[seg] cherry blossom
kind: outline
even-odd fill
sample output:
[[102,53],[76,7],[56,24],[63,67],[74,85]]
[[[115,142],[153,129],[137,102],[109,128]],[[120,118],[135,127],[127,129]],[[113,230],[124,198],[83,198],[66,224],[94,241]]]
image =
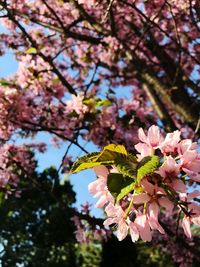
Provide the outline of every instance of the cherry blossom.
[[[143,241],[151,241],[153,232],[156,230],[165,235],[165,229],[159,219],[164,209],[167,214],[172,216],[173,212],[178,210],[182,215],[181,225],[187,237],[191,237],[190,224],[200,225],[200,206],[193,200],[200,195],[199,191],[187,192],[187,181],[185,177],[192,180],[198,179],[200,165],[198,160],[200,159],[196,144],[188,140],[181,140],[179,131],[168,133],[165,138],[160,132],[159,128],[155,126],[151,126],[146,135],[141,128],[138,132],[140,141],[144,142],[134,145],[139,153],[137,159],[140,165],[143,160],[158,157],[153,154],[158,153],[160,162],[154,170],[143,176],[141,180],[137,181],[137,177],[135,177],[136,181],[131,190],[118,202],[114,201],[114,196],[110,193],[108,185],[110,174],[120,174],[120,170],[114,165],[109,167],[102,166],[94,168],[98,178],[89,185],[89,190],[94,196],[98,196],[99,200],[96,206],[103,207],[107,216],[104,226],[116,225],[116,232],[117,238],[121,241],[130,233],[133,242],[137,241],[140,236]],[[150,148],[145,155],[145,147]]]

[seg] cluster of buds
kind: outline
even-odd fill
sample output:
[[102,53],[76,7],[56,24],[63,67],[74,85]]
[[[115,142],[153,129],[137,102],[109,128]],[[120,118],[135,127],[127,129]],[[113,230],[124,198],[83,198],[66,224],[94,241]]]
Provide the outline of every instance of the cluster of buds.
[[93,167],[98,179],[89,184],[89,191],[95,197],[99,197],[96,207],[105,209],[107,217],[103,224],[106,226],[115,225],[117,230],[117,236],[119,240],[123,240],[129,232],[133,242],[137,241],[140,236],[143,241],[151,241],[153,230],[158,230],[161,234],[165,233],[164,226],[159,219],[159,214],[164,212],[172,215],[176,209],[178,212],[177,223],[181,224],[187,237],[191,239],[191,233],[190,224],[200,225],[200,207],[198,203],[199,190],[192,191],[188,185],[192,183],[200,182],[200,155],[197,151],[197,144],[192,142],[190,139],[181,140],[180,135],[180,131],[176,131],[167,134],[164,138],[157,126],[151,126],[146,135],[142,129],[138,130],[139,143],[134,146],[138,153],[135,155],[128,153],[124,147],[120,145],[110,145],[104,148],[102,152],[90,154],[79,159],[73,167],[73,172]]

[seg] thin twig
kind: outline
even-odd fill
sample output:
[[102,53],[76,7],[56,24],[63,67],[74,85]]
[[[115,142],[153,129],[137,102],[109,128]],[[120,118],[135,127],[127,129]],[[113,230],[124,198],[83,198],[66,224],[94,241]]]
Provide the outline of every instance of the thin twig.
[[110,11],[115,0],[110,0],[109,4],[106,10],[106,12],[101,21],[101,23],[104,23]]

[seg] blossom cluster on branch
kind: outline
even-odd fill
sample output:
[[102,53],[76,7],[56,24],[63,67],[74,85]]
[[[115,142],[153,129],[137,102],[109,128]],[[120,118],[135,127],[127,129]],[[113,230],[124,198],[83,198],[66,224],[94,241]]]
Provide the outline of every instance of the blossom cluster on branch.
[[32,149],[36,149],[43,150],[45,145],[41,143],[40,144],[36,144],[25,146],[19,146],[11,144],[7,144],[1,145],[0,150],[0,194],[2,202],[6,198],[11,194],[14,193],[15,196],[18,197],[20,196],[20,188],[18,188],[18,184],[21,177],[27,177],[31,176],[34,171],[36,167],[36,161],[34,157]]
[[137,241],[140,236],[143,241],[151,241],[153,230],[157,230],[162,234],[166,233],[164,227],[159,220],[159,214],[163,212],[172,215],[173,211],[177,209],[177,224],[180,223],[187,237],[191,239],[191,233],[190,224],[200,225],[200,207],[198,204],[199,190],[188,191],[187,187],[188,183],[200,182],[200,155],[197,151],[197,144],[188,139],[181,140],[179,130],[172,132],[163,137],[158,127],[153,125],[148,130],[146,135],[141,127],[138,132],[139,143],[134,146],[138,153],[135,155],[127,153],[126,149],[120,145],[109,145],[101,152],[92,153],[81,158],[72,166],[72,173],[93,167],[97,176],[97,180],[89,184],[89,192],[99,199],[95,206],[99,208],[104,208],[107,218],[104,222],[104,226],[116,225],[118,239],[123,240],[129,231],[133,242]]

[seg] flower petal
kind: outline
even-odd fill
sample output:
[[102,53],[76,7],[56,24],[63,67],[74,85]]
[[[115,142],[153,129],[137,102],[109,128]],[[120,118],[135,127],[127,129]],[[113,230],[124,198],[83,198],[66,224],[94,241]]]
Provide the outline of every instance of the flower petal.
[[190,221],[189,217],[184,216],[183,220],[182,221],[182,225],[184,232],[187,237],[191,239],[192,235],[191,236]]

